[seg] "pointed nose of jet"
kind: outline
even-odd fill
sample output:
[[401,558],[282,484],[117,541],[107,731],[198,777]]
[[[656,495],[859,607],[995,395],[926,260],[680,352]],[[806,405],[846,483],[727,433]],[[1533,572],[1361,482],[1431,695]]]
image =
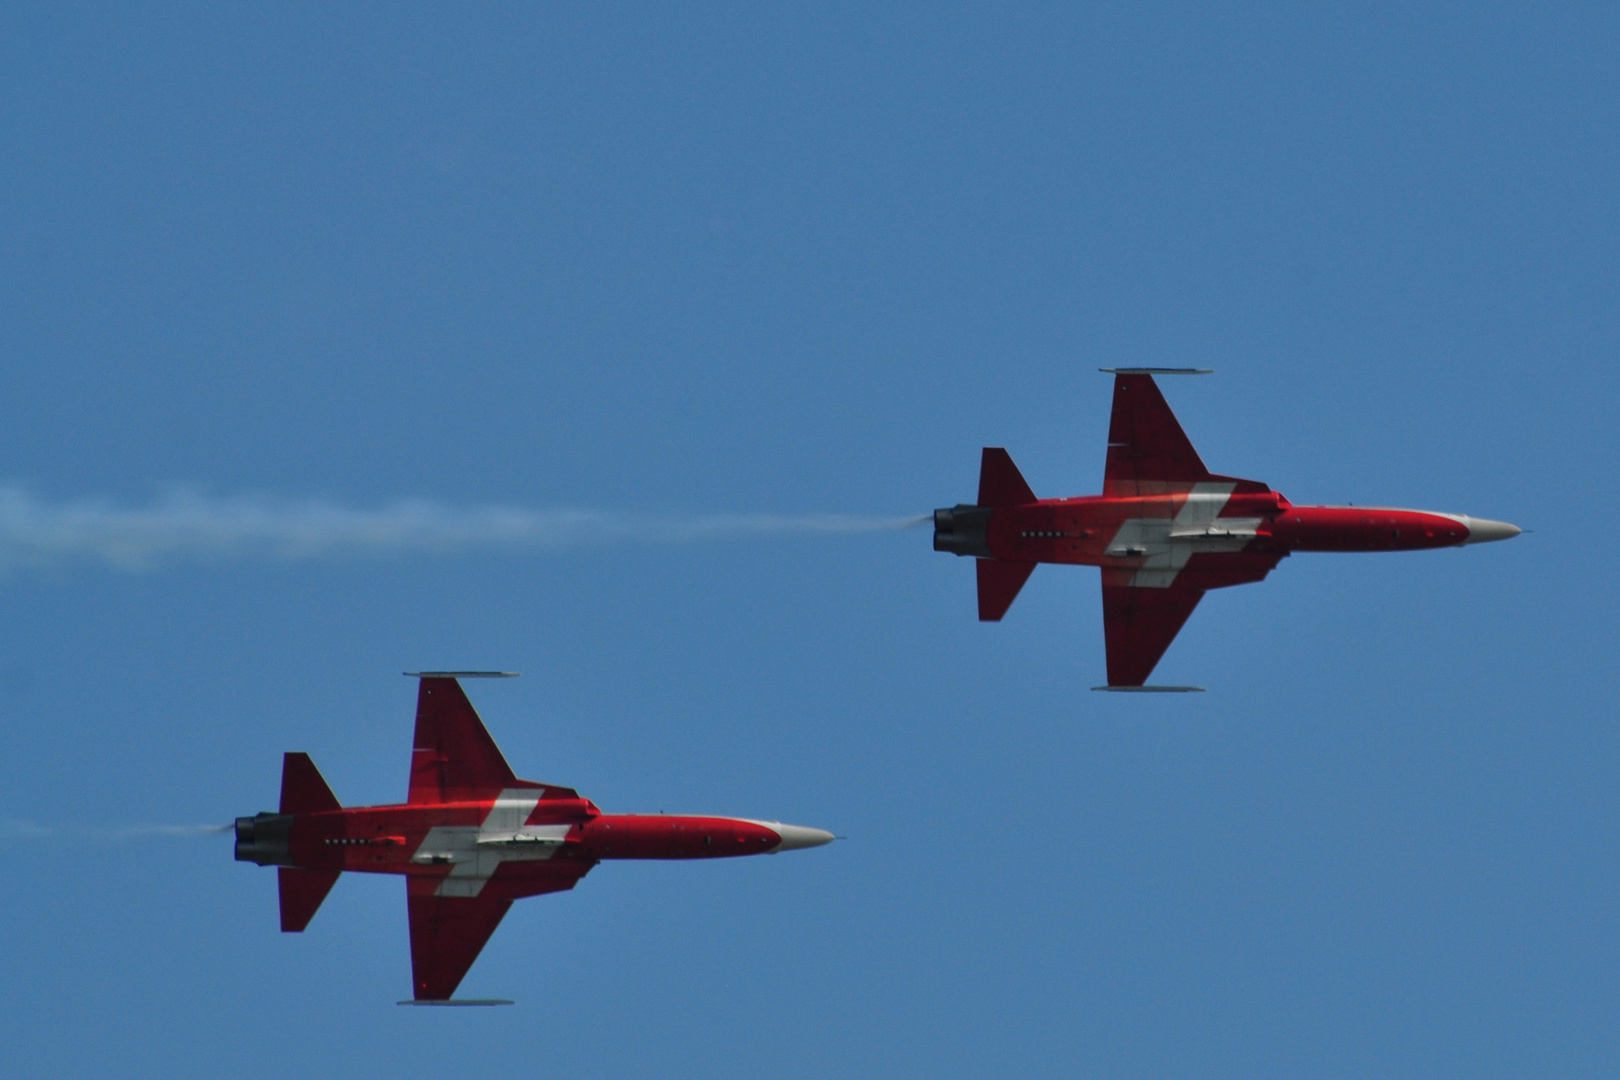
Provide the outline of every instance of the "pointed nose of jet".
[[824,830],[778,823],[771,823],[767,826],[778,834],[782,840],[772,853],[824,845],[835,839],[834,835]]
[[1469,534],[1464,543],[1469,544],[1508,539],[1519,535],[1522,530],[1511,524],[1494,520],[1465,517],[1463,519]]

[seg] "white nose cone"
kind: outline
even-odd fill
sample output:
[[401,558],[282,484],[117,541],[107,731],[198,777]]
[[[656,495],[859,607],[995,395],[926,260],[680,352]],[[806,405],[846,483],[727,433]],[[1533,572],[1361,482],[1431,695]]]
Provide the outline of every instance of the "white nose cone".
[[783,851],[820,846],[831,842],[835,837],[829,832],[820,829],[775,823],[771,823],[768,827],[779,834],[781,841],[775,851]]
[[1464,543],[1468,544],[1508,539],[1519,535],[1522,530],[1511,524],[1494,520],[1466,517],[1462,518],[1469,532],[1468,538]]

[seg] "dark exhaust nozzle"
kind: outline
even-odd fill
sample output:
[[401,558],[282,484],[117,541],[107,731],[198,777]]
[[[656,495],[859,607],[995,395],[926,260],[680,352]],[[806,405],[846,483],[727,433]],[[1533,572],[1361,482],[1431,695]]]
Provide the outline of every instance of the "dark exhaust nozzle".
[[934,512],[934,551],[953,553],[960,556],[992,557],[987,540],[987,530],[992,508],[958,503],[954,508],[939,509]]
[[294,820],[293,816],[263,812],[251,817],[238,817],[235,821],[235,860],[250,861],[260,865],[292,865],[289,848],[290,830]]

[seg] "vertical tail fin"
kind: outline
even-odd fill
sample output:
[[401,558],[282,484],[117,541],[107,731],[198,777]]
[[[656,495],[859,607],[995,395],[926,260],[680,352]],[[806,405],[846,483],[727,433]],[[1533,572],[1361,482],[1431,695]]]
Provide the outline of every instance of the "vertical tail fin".
[[284,765],[279,810],[280,814],[303,814],[339,810],[341,805],[307,754],[289,752],[284,755]]

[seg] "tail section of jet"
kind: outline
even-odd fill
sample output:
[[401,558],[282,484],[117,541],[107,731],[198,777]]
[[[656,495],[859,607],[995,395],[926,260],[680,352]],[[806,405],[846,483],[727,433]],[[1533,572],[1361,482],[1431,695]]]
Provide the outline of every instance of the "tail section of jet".
[[977,505],[960,504],[952,508],[935,510],[934,550],[977,557],[976,567],[979,620],[999,621],[1006,613],[1035,568],[1035,561],[1020,559],[1005,560],[996,558],[991,551],[989,533],[991,519],[998,508],[1006,509],[1036,503],[1036,496],[1005,449],[989,447],[983,449]]
[[237,817],[235,824],[235,858],[239,861],[249,861],[262,865],[293,866],[293,826],[300,817],[342,812],[342,807],[307,754],[290,752],[284,755],[283,773],[278,813],[262,812],[252,817]]
[[235,859],[278,867],[278,889],[281,929],[286,932],[300,932],[305,929],[339,877],[341,869],[298,867],[293,854],[293,831],[300,826],[300,817],[341,813],[342,807],[307,754],[290,752],[285,754],[278,812],[236,819]]

